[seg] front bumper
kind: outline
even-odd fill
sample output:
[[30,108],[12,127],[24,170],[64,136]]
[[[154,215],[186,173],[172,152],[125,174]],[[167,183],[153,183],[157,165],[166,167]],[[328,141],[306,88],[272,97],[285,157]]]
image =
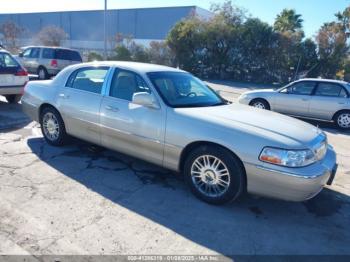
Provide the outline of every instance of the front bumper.
[[245,165],[247,176],[247,189],[249,193],[291,201],[303,201],[312,198],[320,192],[326,184],[332,182],[337,168],[336,159],[336,155],[332,147],[328,146],[327,152],[323,160],[306,167],[296,168],[288,168],[262,163],[257,164],[245,163]]

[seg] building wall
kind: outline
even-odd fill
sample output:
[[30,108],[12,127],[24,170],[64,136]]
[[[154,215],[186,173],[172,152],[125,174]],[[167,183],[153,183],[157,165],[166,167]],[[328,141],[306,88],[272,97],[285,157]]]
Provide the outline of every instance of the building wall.
[[[69,35],[69,40],[63,44],[68,47],[83,49],[103,49],[104,32],[103,28],[104,20],[104,10],[97,10],[95,11],[81,11],[59,12],[37,13],[15,14],[0,14],[0,24],[6,21],[13,21],[26,30],[20,43],[23,45],[33,44],[33,37],[44,27],[50,25],[54,25],[62,28]],[[113,39],[116,34],[119,33],[133,37],[136,41],[147,45],[151,40],[164,40],[171,29],[177,22],[191,15],[196,14],[198,9],[199,15],[203,16],[210,15],[209,11],[193,6],[185,7],[146,8],[138,9],[107,10],[107,39]],[[109,48],[113,45],[111,41],[107,47]]]

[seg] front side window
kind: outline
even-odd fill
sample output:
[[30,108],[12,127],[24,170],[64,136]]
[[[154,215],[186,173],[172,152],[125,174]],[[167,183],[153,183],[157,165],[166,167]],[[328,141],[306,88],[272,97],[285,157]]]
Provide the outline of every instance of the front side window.
[[145,81],[137,74],[130,71],[124,70],[116,70],[113,77],[110,90],[110,96],[128,101],[132,101],[133,96],[135,93],[144,92],[151,93],[151,92]]
[[302,82],[296,83],[288,87],[288,91],[286,91],[290,94],[303,95],[311,95],[315,86],[315,84],[316,83],[307,81],[308,82]]
[[32,50],[31,48],[24,50],[23,55],[23,57],[28,58],[29,58]]
[[151,81],[167,104],[172,107],[199,107],[221,105],[226,104],[224,100],[202,82],[198,79],[188,73],[176,72],[153,72],[147,74]]
[[39,58],[40,50],[40,48],[33,48],[31,49],[30,58]]
[[98,94],[101,94],[103,84],[107,73],[109,68],[105,67],[101,68],[89,68],[81,69],[72,74],[67,83],[67,86],[72,88],[75,89],[86,91]]
[[315,95],[321,96],[336,97],[346,97],[346,93],[343,87],[337,84],[329,83],[319,83],[319,84],[316,90]]

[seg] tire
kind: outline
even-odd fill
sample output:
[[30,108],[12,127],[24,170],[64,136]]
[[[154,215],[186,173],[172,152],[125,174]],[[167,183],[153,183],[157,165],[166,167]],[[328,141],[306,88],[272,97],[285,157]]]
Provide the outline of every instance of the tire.
[[249,105],[254,107],[257,108],[261,109],[270,110],[270,106],[268,102],[266,100],[262,99],[258,99],[260,98],[256,99],[253,99],[249,104]]
[[42,110],[42,111],[40,115],[40,120],[41,130],[44,137],[47,143],[54,146],[61,146],[65,144],[67,140],[68,135],[67,137],[65,126],[63,120],[61,116],[57,110],[51,107],[47,107]]
[[339,129],[346,130],[350,130],[350,111],[348,110],[344,110],[335,114],[334,118],[333,119],[336,125]]
[[49,78],[48,72],[47,71],[44,67],[40,66],[38,69],[38,79],[41,80],[45,80]]
[[[245,190],[245,172],[241,162],[233,153],[219,146],[205,145],[194,149],[187,157],[184,167],[184,173],[185,179],[191,190],[198,198],[210,204],[220,205],[236,200]],[[205,161],[211,165],[205,165],[203,161]],[[218,176],[221,170],[221,180]],[[217,163],[218,159],[221,163]]]
[[20,101],[22,96],[20,95],[6,95],[5,97],[8,103],[12,104],[17,103]]

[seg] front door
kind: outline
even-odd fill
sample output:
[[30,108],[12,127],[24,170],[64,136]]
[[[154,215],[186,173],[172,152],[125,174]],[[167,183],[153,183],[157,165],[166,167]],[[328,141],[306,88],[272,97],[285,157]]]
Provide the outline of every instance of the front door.
[[99,121],[100,121],[99,113],[102,99],[102,89],[109,67],[87,67],[85,68],[81,68],[71,74],[65,87],[59,91],[57,104],[65,123],[67,133],[82,139],[98,144],[101,142]]
[[131,71],[119,69],[116,68],[107,94],[103,99],[101,106],[101,131],[102,145],[116,150],[157,164],[161,164],[163,160],[163,155],[166,112],[164,108],[152,108],[134,104],[132,101],[134,94],[140,92],[147,92],[152,94],[152,91],[141,76]]
[[274,110],[281,113],[299,116],[305,116],[305,117],[309,116],[309,109],[310,101],[312,97],[312,93],[315,87],[315,82],[311,81],[301,81],[303,82],[298,82],[281,90],[280,92],[276,94],[274,102]]

